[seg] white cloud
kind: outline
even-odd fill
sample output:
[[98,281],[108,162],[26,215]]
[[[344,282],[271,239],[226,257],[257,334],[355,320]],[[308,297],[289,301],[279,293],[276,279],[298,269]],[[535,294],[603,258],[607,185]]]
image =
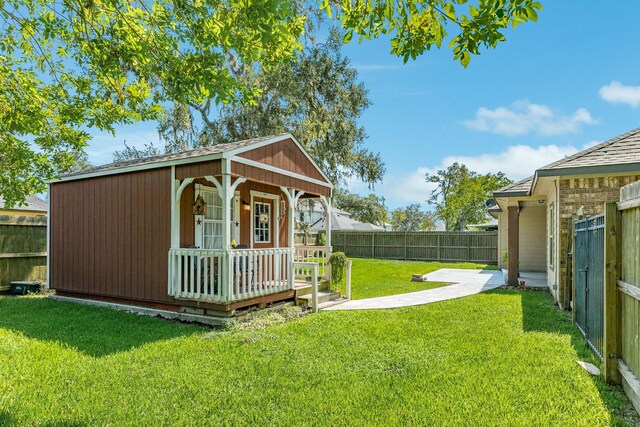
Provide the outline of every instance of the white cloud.
[[630,86],[624,85],[617,81],[611,81],[608,85],[602,86],[599,91],[599,94],[602,99],[610,103],[618,103],[627,104],[633,107],[640,105],[640,86]]
[[[392,209],[412,203],[419,203],[426,207],[426,202],[431,192],[435,188],[434,184],[425,182],[426,173],[432,174],[451,165],[456,162],[464,164],[470,169],[481,174],[503,172],[510,178],[515,181],[531,176],[539,168],[570,155],[599,143],[599,141],[590,141],[579,147],[572,145],[548,145],[536,147],[524,145],[517,145],[509,146],[497,153],[487,153],[473,156],[461,155],[448,156],[442,159],[439,165],[432,167],[421,166],[407,173],[391,173],[386,175],[383,183],[376,186],[376,194],[384,196],[388,207]],[[369,192],[365,185],[356,181],[351,181],[348,187],[350,191],[360,194],[368,194]]]
[[525,100],[514,102],[510,107],[499,107],[492,110],[481,106],[476,113],[475,119],[463,121],[464,125],[471,129],[510,136],[515,136],[536,133],[544,136],[577,133],[583,124],[593,124],[597,122],[585,108],[580,108],[570,115],[564,115],[556,112],[546,105],[535,104]]

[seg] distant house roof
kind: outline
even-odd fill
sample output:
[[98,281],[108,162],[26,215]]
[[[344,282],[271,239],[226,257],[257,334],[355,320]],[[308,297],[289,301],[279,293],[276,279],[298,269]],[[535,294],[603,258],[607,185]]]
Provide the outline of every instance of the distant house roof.
[[479,229],[488,231],[489,230],[497,230],[498,228],[498,220],[496,219],[492,219],[492,220],[486,223],[482,224],[469,224],[465,227],[469,230],[472,229]]
[[527,196],[531,194],[539,177],[590,174],[619,173],[640,171],[640,127],[631,131],[559,160],[538,169],[533,176],[504,187],[494,192],[494,197],[516,197]]
[[[384,227],[374,224],[360,222],[351,218],[349,213],[338,210],[332,210],[331,225],[332,230],[343,231],[384,231]],[[311,229],[315,231],[320,230],[325,230],[325,220],[323,219],[313,224]]]
[[12,208],[5,207],[4,197],[0,196],[0,209],[14,210],[23,211],[31,211],[47,213],[48,207],[47,202],[35,196],[27,195],[25,202],[27,203],[20,206],[16,205]]

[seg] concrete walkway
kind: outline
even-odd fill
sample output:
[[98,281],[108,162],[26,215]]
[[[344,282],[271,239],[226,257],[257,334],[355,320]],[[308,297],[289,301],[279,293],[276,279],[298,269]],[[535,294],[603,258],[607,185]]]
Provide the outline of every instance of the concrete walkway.
[[373,309],[385,309],[419,305],[463,297],[473,295],[488,290],[498,288],[504,284],[502,271],[455,269],[440,269],[424,276],[426,281],[454,283],[450,285],[434,289],[402,294],[358,300],[351,300],[341,304],[326,308],[325,310],[350,310]]

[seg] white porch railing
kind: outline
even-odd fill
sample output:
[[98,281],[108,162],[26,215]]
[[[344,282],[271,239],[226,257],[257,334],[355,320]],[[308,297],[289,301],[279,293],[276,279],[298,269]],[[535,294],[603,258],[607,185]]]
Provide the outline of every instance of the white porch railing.
[[292,268],[294,254],[292,248],[272,249],[252,249],[212,250],[179,248],[169,250],[169,294],[176,298],[195,299],[226,303],[248,299],[292,289],[294,284]]
[[[328,259],[330,255],[330,248],[326,246],[299,245],[295,247],[295,253],[294,262],[299,263],[306,263],[313,262],[318,264],[318,276],[324,279],[329,279],[329,268]],[[301,274],[300,270],[305,270],[303,269],[296,269],[295,274]]]

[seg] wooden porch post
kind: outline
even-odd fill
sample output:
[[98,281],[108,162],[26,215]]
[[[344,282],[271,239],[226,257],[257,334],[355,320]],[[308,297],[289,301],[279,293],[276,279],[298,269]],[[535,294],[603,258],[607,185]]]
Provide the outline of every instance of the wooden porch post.
[[[230,303],[232,294],[232,282],[233,276],[232,272],[233,266],[231,254],[229,250],[231,231],[231,210],[229,193],[231,192],[230,160],[223,158],[221,162],[222,170],[221,182],[218,189],[222,202],[222,240],[225,251],[225,268],[222,269],[222,299]],[[215,180],[213,184],[218,184]]]
[[323,195],[320,199],[324,208],[326,217],[325,223],[326,235],[326,245],[328,249],[328,255],[330,255],[332,251],[331,239],[332,217],[332,213],[331,198]]
[[294,276],[293,263],[295,260],[295,253],[294,249],[295,245],[295,209],[299,199],[304,193],[304,191],[298,191],[282,186],[281,189],[287,198],[288,204],[288,212],[287,216],[288,224],[287,231],[288,229],[288,248],[290,249],[290,253],[288,271],[288,283],[290,288],[293,289],[294,285]]
[[519,206],[508,206],[508,256],[508,284],[516,286],[519,285],[518,280],[519,258]]

